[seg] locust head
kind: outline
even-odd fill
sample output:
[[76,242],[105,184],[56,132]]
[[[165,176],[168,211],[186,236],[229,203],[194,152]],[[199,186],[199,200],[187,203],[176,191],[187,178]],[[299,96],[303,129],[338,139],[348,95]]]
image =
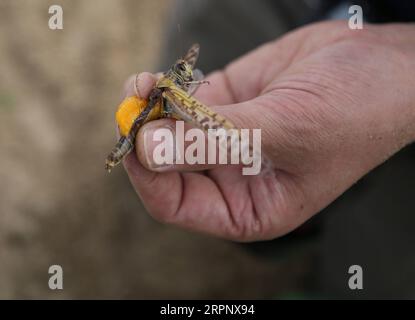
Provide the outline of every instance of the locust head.
[[185,83],[193,81],[193,73],[192,66],[182,59],[178,59],[180,60],[177,60],[174,66],[174,71]]

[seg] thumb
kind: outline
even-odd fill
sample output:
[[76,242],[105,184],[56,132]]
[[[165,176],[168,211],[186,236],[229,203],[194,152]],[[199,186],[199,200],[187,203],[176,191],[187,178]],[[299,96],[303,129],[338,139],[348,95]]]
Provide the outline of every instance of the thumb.
[[[140,161],[147,169],[158,172],[177,171],[196,171],[216,168],[226,164],[235,166],[244,167],[243,173],[249,175],[258,174],[265,161],[269,166],[269,159],[263,153],[262,127],[268,129],[270,116],[264,115],[264,108],[259,97],[249,101],[231,105],[212,107],[219,114],[234,123],[237,129],[225,131],[217,130],[202,131],[189,124],[185,124],[181,121],[177,122],[171,119],[163,119],[150,122],[144,125],[139,132],[136,141],[137,155]],[[216,138],[222,134],[219,139]]]

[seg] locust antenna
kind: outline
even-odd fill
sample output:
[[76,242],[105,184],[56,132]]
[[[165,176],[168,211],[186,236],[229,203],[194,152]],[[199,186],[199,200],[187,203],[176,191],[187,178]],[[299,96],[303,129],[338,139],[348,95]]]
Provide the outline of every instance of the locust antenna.
[[179,49],[180,51],[178,52],[183,52],[184,50],[183,38],[181,34],[181,26],[179,22],[177,25],[178,36],[179,42],[179,47],[180,45]]

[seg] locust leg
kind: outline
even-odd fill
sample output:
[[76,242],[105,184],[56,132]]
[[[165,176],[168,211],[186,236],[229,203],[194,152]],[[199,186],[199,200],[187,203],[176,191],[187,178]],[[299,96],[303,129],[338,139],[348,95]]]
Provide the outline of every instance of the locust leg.
[[143,125],[148,116],[151,111],[160,100],[162,96],[162,90],[159,88],[154,88],[150,93],[147,106],[146,107],[135,120],[133,124],[129,133],[128,138],[134,143],[135,139],[140,127]]
[[128,139],[129,138],[124,136],[119,139],[119,140],[111,152],[106,159],[105,168],[109,173],[112,169],[114,167],[121,162],[122,159],[132,150],[134,145],[133,142]]
[[207,80],[202,80],[200,81],[186,81],[185,84],[188,85],[198,85],[205,84],[209,84],[211,83]]
[[140,114],[134,122],[128,135],[121,137],[114,148],[108,156],[105,165],[105,169],[110,173],[111,169],[121,162],[124,157],[133,150],[135,143],[135,139],[139,129],[145,122],[149,114],[154,107],[160,99],[162,91],[158,88],[154,88],[150,94],[148,103],[144,110]]

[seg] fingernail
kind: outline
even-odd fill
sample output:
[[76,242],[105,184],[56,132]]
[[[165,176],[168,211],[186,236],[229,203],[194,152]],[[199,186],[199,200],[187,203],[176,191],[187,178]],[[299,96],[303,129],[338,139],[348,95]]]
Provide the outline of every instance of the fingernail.
[[148,167],[153,170],[161,172],[167,170],[173,166],[175,162],[175,132],[173,127],[169,126],[162,127],[153,127],[143,128],[144,146],[145,157]]

